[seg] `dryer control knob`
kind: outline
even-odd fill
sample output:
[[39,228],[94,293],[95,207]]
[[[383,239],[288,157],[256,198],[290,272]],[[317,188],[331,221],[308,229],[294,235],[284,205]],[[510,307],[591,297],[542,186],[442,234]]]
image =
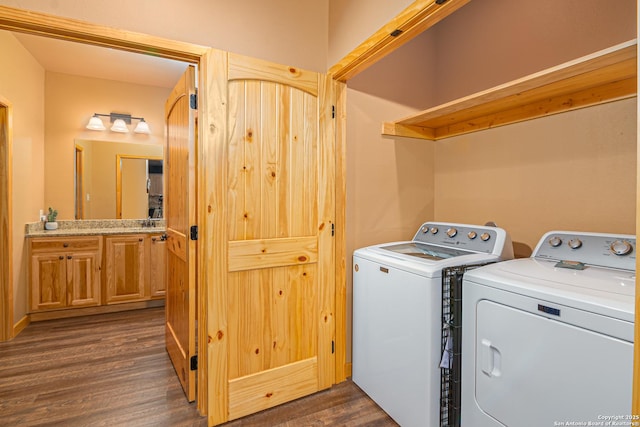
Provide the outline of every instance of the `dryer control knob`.
[[554,236],[548,240],[548,243],[553,247],[557,247],[561,245],[563,240],[556,236]]
[[424,225],[421,229],[422,233],[427,233],[429,231],[429,227],[425,225],[425,227]]
[[569,240],[568,245],[571,249],[577,249],[581,247],[582,246],[582,242],[580,239],[576,238],[574,239]]
[[628,241],[622,240],[615,240],[610,246],[610,251],[614,254],[619,256],[623,256],[628,254],[632,251],[633,247],[632,246]]
[[447,229],[446,233],[448,237],[452,238],[456,236],[457,234],[457,229],[452,227],[452,228]]
[[467,235],[469,239],[473,240],[474,239],[477,237],[477,233],[474,231],[469,231]]
[[491,237],[491,235],[490,234],[485,232],[486,233],[482,233],[480,237],[482,241],[488,241]]
[[435,235],[436,234],[438,233],[439,229],[436,227],[431,227],[430,232]]

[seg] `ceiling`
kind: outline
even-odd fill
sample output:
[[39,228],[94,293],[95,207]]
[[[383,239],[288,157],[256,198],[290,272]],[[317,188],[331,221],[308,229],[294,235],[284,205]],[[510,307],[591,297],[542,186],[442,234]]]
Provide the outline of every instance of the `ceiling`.
[[104,79],[157,87],[172,88],[179,79],[188,63],[141,54],[131,53],[115,49],[100,47],[50,38],[19,33],[12,33],[16,38],[47,71],[89,77]]

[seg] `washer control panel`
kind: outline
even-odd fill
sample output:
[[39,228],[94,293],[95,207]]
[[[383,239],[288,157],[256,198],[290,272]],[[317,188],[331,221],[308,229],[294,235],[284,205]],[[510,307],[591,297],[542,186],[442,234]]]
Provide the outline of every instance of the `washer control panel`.
[[497,227],[463,224],[427,222],[421,226],[412,240],[424,243],[452,247],[465,250],[501,255],[505,244],[511,245],[511,241],[503,229]]
[[605,267],[629,270],[635,270],[636,254],[636,235],[630,235],[595,233],[562,231],[553,231],[545,234],[541,239],[533,252],[532,257],[549,260],[568,261]]

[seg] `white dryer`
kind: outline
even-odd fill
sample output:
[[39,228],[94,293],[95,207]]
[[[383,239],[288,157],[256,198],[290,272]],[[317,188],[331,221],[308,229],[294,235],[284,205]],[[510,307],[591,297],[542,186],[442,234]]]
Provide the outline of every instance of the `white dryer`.
[[509,236],[502,228],[451,223],[429,222],[421,226],[411,241],[389,243],[359,249],[354,252],[353,293],[353,331],[352,380],[399,424],[405,426],[439,426],[441,314],[441,273],[443,268],[513,258],[513,247]]
[[[614,235],[595,233],[553,231],[544,235],[530,257],[477,268],[465,274],[462,289],[462,409],[461,426],[466,427],[585,425],[606,425],[612,416],[621,417],[630,416],[632,386],[636,240],[634,235]],[[629,417],[615,420],[629,422]]]

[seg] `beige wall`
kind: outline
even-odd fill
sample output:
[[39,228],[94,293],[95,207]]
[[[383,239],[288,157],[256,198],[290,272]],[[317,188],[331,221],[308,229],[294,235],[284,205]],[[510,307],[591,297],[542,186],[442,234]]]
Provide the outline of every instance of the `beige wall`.
[[550,230],[590,231],[635,234],[636,160],[636,98],[561,114],[437,142],[435,148],[435,216],[436,220],[476,223],[492,220],[509,231],[515,243],[516,256],[528,256],[542,235]]
[[327,69],[339,61],[411,4],[413,0],[329,0],[329,11],[328,58]]
[[[411,238],[421,221],[434,220],[481,223],[491,220],[508,229],[514,238],[518,255],[527,255],[544,231],[556,228],[635,233],[636,112],[634,99],[436,142],[419,142],[407,139],[386,140],[380,136],[381,123],[402,118],[422,109],[496,85],[635,37],[635,1],[604,2],[597,0],[515,2],[511,0],[473,1],[426,33],[348,82],[347,141],[347,253],[369,244]],[[354,42],[346,27],[343,33],[331,34],[329,57],[337,60],[343,56],[341,48]],[[350,16],[336,16],[331,1],[331,29],[357,18],[358,10],[348,8],[350,1],[339,2]],[[414,190],[403,178],[412,169],[423,174],[424,188]],[[388,2],[372,0],[365,7],[372,9],[389,7]],[[372,19],[370,35],[382,25]],[[420,204],[415,198],[422,190]],[[351,280],[349,276],[348,291],[350,299]]]
[[[164,144],[164,103],[169,94],[170,89],[146,86],[47,72],[45,100],[46,110],[45,181],[45,205],[55,207],[59,213],[58,220],[74,219],[74,143],[75,139],[90,140],[107,140],[117,143],[129,143],[159,145]],[[94,113],[107,114],[111,112],[129,113],[136,117],[144,117],[151,129],[151,135],[137,134],[132,132],[137,120],[132,121],[131,132],[125,134],[107,131],[93,131],[85,129],[87,122]],[[109,128],[109,118],[103,118],[106,127]],[[111,166],[115,175],[115,158]]]
[[591,0],[541,0],[531,1],[492,0],[488,1],[472,1],[434,27],[437,49],[434,59],[438,80],[434,88],[436,105],[486,89],[635,38],[636,34],[636,0],[617,0],[613,1]]
[[36,0],[0,0],[1,5],[37,11],[99,24],[202,45],[320,72],[326,71],[327,51],[329,0],[245,0],[239,1],[217,0],[158,0],[133,3],[127,0],[93,0],[89,3],[81,0],[48,1]]
[[43,155],[44,139],[44,71],[28,52],[26,52],[13,36],[5,32],[0,32],[0,51],[4,59],[0,68],[0,95],[13,105],[13,230],[13,272],[14,322],[17,322],[27,314],[27,272],[26,249],[24,242],[24,223],[38,221],[39,210],[43,209],[44,197],[44,159]]
[[[418,140],[385,138],[381,136],[379,123],[386,117],[408,115],[411,109],[359,91],[349,89],[347,93],[347,122],[358,126],[348,125],[347,134],[346,164],[347,172],[346,226],[347,280],[347,319],[351,319],[352,293],[352,252],[360,247],[397,240],[408,240],[422,222],[433,219],[434,211],[434,142]],[[351,321],[347,323],[347,360],[351,361]]]

